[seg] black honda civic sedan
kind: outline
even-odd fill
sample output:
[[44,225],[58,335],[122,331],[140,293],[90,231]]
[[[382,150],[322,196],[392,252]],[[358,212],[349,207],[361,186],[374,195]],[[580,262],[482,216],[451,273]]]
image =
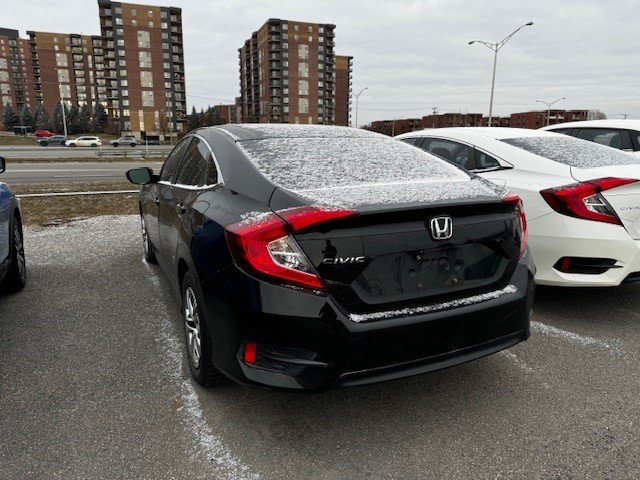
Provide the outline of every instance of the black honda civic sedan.
[[526,244],[526,222],[519,198],[428,153],[379,134],[344,127],[260,124],[200,128],[186,135],[168,157],[159,175],[144,167],[126,173],[131,182],[141,185],[140,208],[146,260],[160,263],[181,299],[190,371],[197,382],[208,387],[229,378],[245,384],[288,390],[322,391],[332,386],[352,386],[428,372],[473,360],[514,345],[528,338],[534,269]]

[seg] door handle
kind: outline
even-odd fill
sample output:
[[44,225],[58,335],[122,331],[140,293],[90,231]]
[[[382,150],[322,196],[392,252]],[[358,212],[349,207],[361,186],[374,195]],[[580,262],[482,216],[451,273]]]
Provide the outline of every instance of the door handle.
[[156,206],[159,206],[160,202],[160,200],[157,196],[155,199],[155,202]]
[[186,212],[186,207],[181,203],[180,203],[176,205],[176,209],[177,209],[179,215],[184,215]]

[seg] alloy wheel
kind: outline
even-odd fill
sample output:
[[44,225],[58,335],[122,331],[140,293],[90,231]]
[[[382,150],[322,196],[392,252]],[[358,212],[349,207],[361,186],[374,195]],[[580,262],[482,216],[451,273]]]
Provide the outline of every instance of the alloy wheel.
[[188,354],[194,367],[198,368],[200,364],[201,354],[201,335],[200,322],[196,297],[193,290],[190,286],[185,289],[185,328]]

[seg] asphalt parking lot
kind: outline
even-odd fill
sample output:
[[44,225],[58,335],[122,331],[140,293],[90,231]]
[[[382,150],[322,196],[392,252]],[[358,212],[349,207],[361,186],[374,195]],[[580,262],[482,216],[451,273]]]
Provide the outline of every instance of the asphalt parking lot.
[[531,339],[505,352],[455,368],[398,381],[313,395],[284,394],[230,385],[214,390],[203,390],[190,380],[184,356],[181,320],[173,295],[157,266],[144,264],[137,217],[101,217],[59,227],[26,229],[29,283],[23,293],[0,297],[0,478],[164,479],[285,478],[357,479],[374,478],[640,478],[640,284],[600,290],[539,289]]

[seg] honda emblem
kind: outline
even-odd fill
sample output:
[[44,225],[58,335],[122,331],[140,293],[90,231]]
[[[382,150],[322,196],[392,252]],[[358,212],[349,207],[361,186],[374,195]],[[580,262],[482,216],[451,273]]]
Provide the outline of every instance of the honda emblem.
[[434,240],[446,240],[452,237],[453,231],[453,223],[451,217],[447,216],[443,216],[439,217],[435,217],[430,220],[430,227],[431,235]]

